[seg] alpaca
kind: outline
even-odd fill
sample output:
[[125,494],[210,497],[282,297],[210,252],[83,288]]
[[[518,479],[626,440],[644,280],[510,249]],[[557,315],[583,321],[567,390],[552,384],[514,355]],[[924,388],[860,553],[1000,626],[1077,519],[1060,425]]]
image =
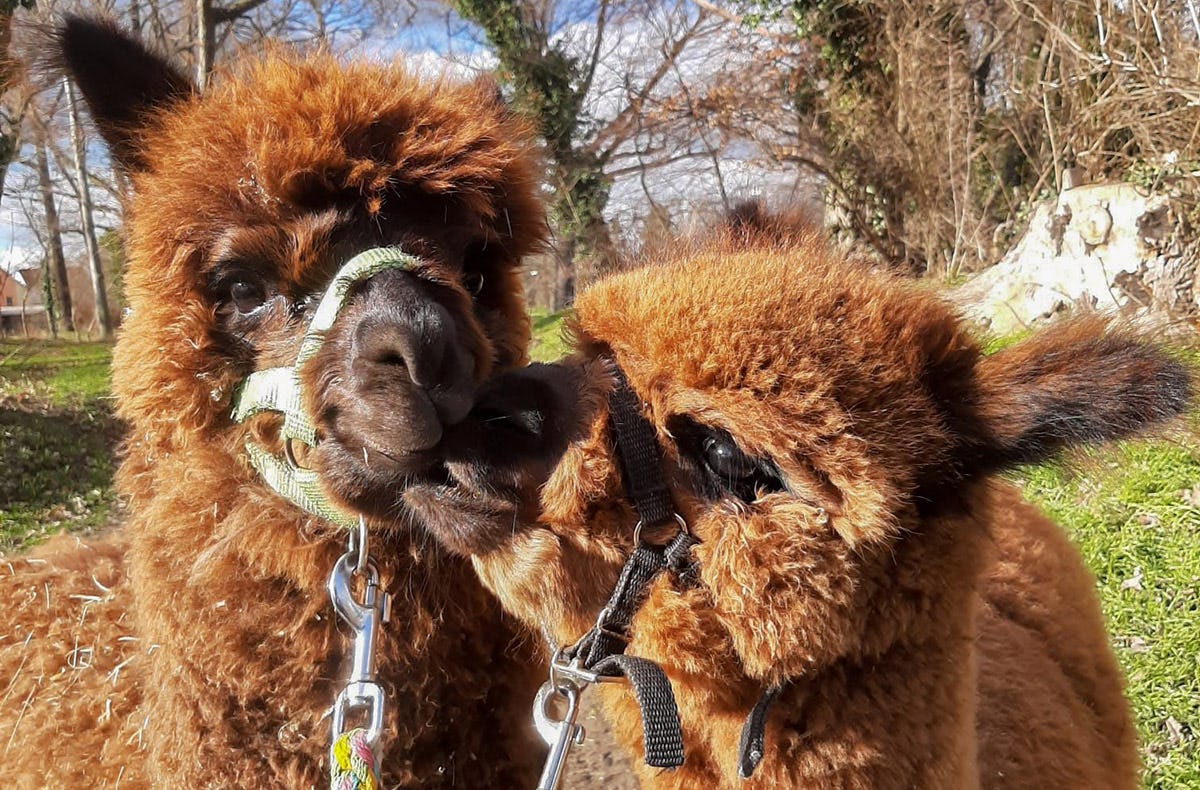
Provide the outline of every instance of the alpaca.
[[58,59],[80,89],[113,156],[133,184],[125,212],[127,316],[114,353],[113,382],[118,414],[130,427],[117,480],[132,515],[116,537],[89,543],[61,537],[24,557],[10,558],[1,584],[11,605],[0,630],[0,675],[6,679],[0,729],[7,746],[0,773],[8,787],[314,787],[328,782],[329,708],[347,676],[351,643],[331,609],[325,584],[347,540],[344,530],[298,509],[266,487],[247,460],[247,439],[278,452],[279,415],[263,414],[238,425],[230,418],[238,383],[254,370],[292,364],[317,297],[343,262],[367,248],[398,246],[418,260],[409,270],[388,269],[356,285],[318,352],[299,372],[320,441],[298,461],[318,472],[335,507],[368,518],[372,555],[394,604],[376,655],[387,711],[379,746],[385,787],[514,787],[533,784],[540,752],[528,720],[526,700],[538,683],[523,632],[478,582],[467,562],[444,551],[416,526],[400,497],[401,487],[430,473],[429,451],[470,407],[478,384],[495,371],[523,364],[530,334],[517,267],[546,237],[534,136],[504,105],[490,80],[462,83],[407,71],[402,65],[342,64],[328,54],[297,55],[278,49],[235,67],[200,96],[179,69],[109,23],[70,17],[55,36]]
[[[404,495],[447,548],[472,557],[476,570],[508,610],[562,645],[572,644],[592,627],[634,542],[635,520],[622,479],[608,401],[619,366],[657,439],[670,496],[695,540],[691,572],[657,576],[629,628],[627,653],[658,662],[675,687],[686,757],[677,770],[637,769],[642,786],[660,788],[1133,788],[1138,774],[1134,729],[1089,573],[1063,533],[995,474],[1082,443],[1125,436],[1181,413],[1190,395],[1189,375],[1178,363],[1137,336],[1094,317],[1063,323],[987,357],[951,309],[925,289],[838,258],[812,233],[786,231],[761,220],[681,248],[663,261],[610,277],[579,296],[574,329],[577,353],[563,362],[500,375],[445,446],[450,483],[420,483]],[[640,754],[640,716],[627,688],[605,684],[597,688],[618,738],[633,755]],[[764,756],[747,780],[739,778],[739,739],[748,716],[769,689],[778,694],[767,711]],[[670,520],[643,540],[661,544],[679,529]]]

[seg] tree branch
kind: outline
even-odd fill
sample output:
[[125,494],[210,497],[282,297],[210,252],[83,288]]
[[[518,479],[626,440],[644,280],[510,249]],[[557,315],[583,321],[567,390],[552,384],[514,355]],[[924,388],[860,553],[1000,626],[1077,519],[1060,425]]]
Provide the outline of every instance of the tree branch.
[[266,0],[237,0],[227,6],[218,8],[214,6],[211,10],[212,19],[215,24],[231,22],[249,13],[266,2]]

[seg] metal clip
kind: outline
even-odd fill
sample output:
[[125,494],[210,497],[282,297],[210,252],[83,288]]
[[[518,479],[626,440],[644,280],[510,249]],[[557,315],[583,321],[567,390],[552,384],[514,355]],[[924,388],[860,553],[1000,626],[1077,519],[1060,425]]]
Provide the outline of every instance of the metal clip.
[[[380,588],[378,568],[368,557],[364,562],[360,550],[366,547],[360,537],[358,545],[340,557],[329,578],[328,589],[337,614],[354,629],[354,648],[349,680],[338,696],[333,708],[332,731],[334,742],[345,730],[346,714],[352,710],[366,709],[368,724],[366,738],[372,748],[376,747],[382,730],[384,715],[384,693],[376,678],[376,648],[379,626],[390,619],[391,596]],[[351,582],[361,564],[366,584],[362,603],[354,598]]]
[[[572,746],[582,744],[585,739],[585,729],[576,723],[579,711],[579,700],[581,689],[568,682],[557,688],[550,680],[540,687],[535,699],[533,713],[535,727],[550,749],[536,790],[558,790],[567,757]],[[550,707],[554,695],[566,698],[567,709],[562,719],[556,719]]]
[[584,668],[580,656],[570,660],[564,660],[565,648],[559,648],[552,657],[550,664],[550,675],[549,684],[559,689],[567,685],[573,685],[580,695],[589,685],[611,683],[624,683],[627,679],[622,676],[604,675]]
[[[584,744],[585,728],[575,723],[579,713],[579,701],[582,694],[590,685],[626,681],[623,677],[606,676],[583,668],[580,658],[569,660],[564,659],[565,648],[558,648],[551,659],[549,680],[541,686],[535,698],[533,713],[535,727],[540,735],[550,747],[537,790],[558,790],[567,757],[572,746]],[[551,709],[553,696],[565,698],[567,707],[563,718],[557,719]]]

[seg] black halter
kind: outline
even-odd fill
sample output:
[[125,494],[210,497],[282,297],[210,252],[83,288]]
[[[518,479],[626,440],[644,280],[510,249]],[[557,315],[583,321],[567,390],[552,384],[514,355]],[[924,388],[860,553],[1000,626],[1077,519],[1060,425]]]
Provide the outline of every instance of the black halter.
[[[646,765],[670,769],[682,765],[684,757],[680,721],[672,689],[661,667],[647,659],[625,655],[632,618],[643,603],[649,584],[665,570],[687,578],[692,566],[690,547],[695,543],[675,509],[662,472],[662,461],[654,428],[641,414],[640,404],[623,373],[616,368],[616,386],[609,397],[610,422],[618,451],[625,489],[639,518],[635,532],[636,546],[623,567],[614,590],[592,629],[574,645],[563,650],[561,658],[581,669],[603,677],[626,677],[630,682],[641,712]],[[640,539],[644,531],[677,522],[681,530],[664,546],[652,545]]]
[[[671,571],[683,586],[695,585],[696,568],[690,550],[697,543],[673,503],[662,470],[662,459],[655,429],[642,414],[641,404],[623,372],[614,364],[616,385],[609,396],[610,422],[619,458],[624,489],[639,518],[635,530],[635,548],[623,567],[614,590],[592,629],[574,645],[563,650],[560,658],[601,677],[625,677],[630,681],[641,713],[646,765],[669,769],[683,764],[684,757],[680,721],[672,689],[661,667],[647,659],[625,655],[632,618],[643,603],[650,583],[665,571]],[[780,689],[774,686],[763,694],[743,725],[738,751],[738,776],[749,778],[763,757],[767,712]],[[650,545],[641,539],[642,532],[676,522],[681,529],[664,545]]]

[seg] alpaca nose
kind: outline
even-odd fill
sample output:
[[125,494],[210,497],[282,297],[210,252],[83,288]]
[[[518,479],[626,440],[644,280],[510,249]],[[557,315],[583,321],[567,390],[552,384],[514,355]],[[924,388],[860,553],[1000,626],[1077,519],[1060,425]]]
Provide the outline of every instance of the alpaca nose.
[[443,426],[456,424],[466,416],[474,401],[473,357],[460,340],[455,321],[448,309],[433,298],[428,287],[407,271],[385,271],[368,280],[354,297],[349,317],[354,321],[350,364],[356,389],[366,403],[374,404],[379,433],[392,439],[386,443],[403,452],[429,449],[441,439]]

